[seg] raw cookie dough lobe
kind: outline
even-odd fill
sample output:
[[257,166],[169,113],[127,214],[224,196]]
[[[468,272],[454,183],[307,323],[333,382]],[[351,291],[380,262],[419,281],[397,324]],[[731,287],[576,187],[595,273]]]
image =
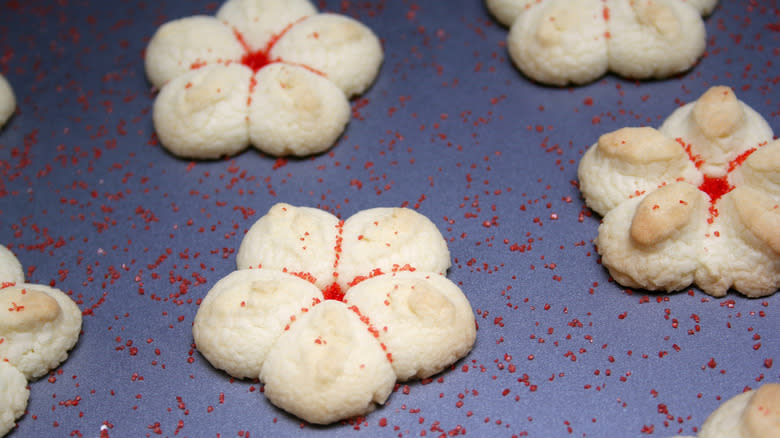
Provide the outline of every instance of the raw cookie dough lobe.
[[5,283],[24,283],[24,271],[21,264],[14,254],[3,245],[0,245],[0,284]]
[[696,9],[701,15],[706,16],[712,13],[713,9],[717,6],[718,0],[682,0],[687,3]]
[[466,355],[471,350],[476,338],[474,314],[468,299],[454,283],[438,274],[415,272],[401,272],[368,279],[351,288],[344,297],[349,306],[356,306],[377,330],[379,339],[388,349],[392,356],[392,366],[399,380],[404,381],[416,378],[426,378],[437,373]]
[[178,156],[187,158],[210,159],[233,155],[245,149],[249,144],[248,112],[249,88],[252,71],[247,67],[240,64],[210,65],[193,70],[176,77],[162,88],[154,103],[153,112],[153,119],[156,132],[162,142],[169,151]]
[[537,5],[525,8],[511,26],[507,40],[509,53],[516,66],[526,75],[534,80],[547,84],[562,86],[569,84],[582,84],[592,81],[606,73],[608,65],[607,45],[605,39],[607,28],[603,18],[603,8],[601,0],[578,0],[573,6],[571,1],[563,0],[549,0]]
[[0,128],[2,128],[5,123],[13,114],[16,108],[16,99],[12,89],[9,83],[1,73],[0,75]]
[[50,370],[55,368],[68,357],[68,352],[77,342],[81,328],[82,316],[78,306],[63,291],[43,285],[33,284],[19,284],[0,289],[0,311],[3,315],[0,319],[0,357],[13,365],[29,379],[33,379],[43,376]]
[[728,180],[730,184],[735,186],[746,185],[762,190],[776,199],[780,199],[780,139],[760,147],[745,160],[743,164],[730,174]]
[[305,17],[313,15],[317,13],[316,7],[307,0],[229,0],[220,7],[216,15],[217,19],[222,20],[241,34],[244,40],[252,50],[258,50],[265,49],[268,43],[275,37],[280,35],[289,26]]
[[581,190],[589,207],[603,216],[625,200],[655,189],[664,183],[681,179],[697,185],[701,183],[702,177],[679,144],[650,127],[628,127],[602,135],[596,144],[589,148],[581,160],[578,169],[578,176]]
[[385,351],[366,325],[355,312],[339,301],[329,300],[321,303],[305,314],[286,330],[271,349],[263,366],[260,378],[265,384],[264,393],[273,404],[311,423],[326,424],[347,418],[369,413],[388,398],[395,384],[396,378]]
[[305,280],[277,271],[257,269],[235,271],[217,282],[201,303],[193,323],[193,336],[198,349],[215,368],[224,370],[234,378],[258,378],[269,350],[288,325],[316,303],[324,299],[320,290]]
[[0,438],[14,428],[16,419],[20,418],[24,414],[29,397],[29,391],[27,388],[27,380],[23,374],[12,365],[0,359]]
[[[706,219],[709,205],[705,194],[688,183],[678,182],[663,187],[644,196],[627,200],[608,212],[603,219],[596,242],[598,250],[602,257],[602,264],[607,268],[614,279],[624,286],[655,290],[673,291],[682,289],[690,285],[699,267],[699,253],[706,229]],[[675,211],[671,218],[664,214],[669,211]]]
[[197,66],[219,63],[226,63],[230,61],[239,60],[243,54],[244,50],[231,28],[227,26],[217,19],[210,16],[192,16],[171,21],[164,24],[157,30],[147,46],[145,57],[145,67],[147,76],[154,87],[160,88],[167,82]]
[[509,27],[524,10],[537,3],[540,3],[544,0],[486,0],[485,2],[486,6],[492,15],[503,25]]
[[607,27],[610,36],[607,41],[609,57],[609,69],[622,76],[639,79],[668,77],[687,70],[694,65],[705,49],[706,31],[700,14],[696,9],[685,3],[678,0],[609,1],[609,17]]
[[346,16],[327,13],[322,13],[307,18],[289,29],[278,41],[271,50],[271,59],[279,58],[286,62],[305,66],[323,74],[341,88],[348,98],[362,93],[372,84],[377,75],[383,59],[383,51],[378,38],[369,28],[358,21]]
[[360,211],[346,220],[343,226],[342,254],[338,268],[338,281],[344,291],[356,277],[367,276],[379,270],[384,273],[389,273],[395,270],[411,268],[423,272],[445,274],[450,265],[450,254],[445,240],[435,225],[425,216],[413,210],[405,208],[374,208]]
[[304,207],[297,207],[283,203],[277,203],[249,229],[241,243],[236,260],[238,269],[244,269],[260,267],[298,274],[308,274],[316,279],[315,285],[322,290],[334,281],[333,274],[336,261],[335,249],[337,242],[339,220],[334,215],[319,209]]
[[279,63],[274,63],[263,68],[256,73],[250,101],[249,116],[249,134],[251,143],[259,150],[275,156],[293,155],[302,156],[318,153],[330,148],[340,136],[351,117],[351,108],[345,95],[332,81],[303,67]]
[[703,424],[697,438],[773,438],[780,435],[780,383],[767,383],[757,389],[746,391],[731,398],[716,409]]
[[696,282],[702,290],[714,296],[724,296],[731,287],[749,297],[759,297],[773,294],[780,285],[780,208],[777,201],[764,193],[748,186],[741,186],[726,194],[716,205],[718,214],[714,217],[702,255],[702,269],[696,274]]
[[701,170],[705,175],[722,176],[728,172],[728,163],[749,149],[757,147],[773,137],[772,129],[763,117],[750,107],[738,100],[730,88],[723,86],[716,86],[710,88],[694,102],[687,104],[671,113],[658,130],[669,138],[681,138],[685,143],[690,145],[692,155],[703,162]]

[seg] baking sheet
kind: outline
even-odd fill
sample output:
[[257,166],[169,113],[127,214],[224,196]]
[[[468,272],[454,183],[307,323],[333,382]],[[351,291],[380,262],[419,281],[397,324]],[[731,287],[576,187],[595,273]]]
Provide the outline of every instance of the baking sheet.
[[[0,133],[0,240],[17,254],[31,282],[51,284],[71,294],[85,314],[82,335],[66,363],[33,384],[27,412],[10,436],[242,436],[440,436],[623,436],[692,434],[723,400],[768,381],[778,381],[778,296],[751,300],[734,293],[717,300],[694,288],[669,295],[627,289],[611,282],[592,245],[600,218],[585,207],[576,185],[576,167],[584,151],[602,134],[625,126],[658,125],[675,108],[696,98],[712,85],[727,85],[779,130],[780,14],[776,1],[723,0],[707,22],[707,54],[689,73],[663,81],[634,82],[610,75],[584,87],[558,89],[533,84],[514,69],[505,50],[506,29],[496,24],[478,0],[398,1],[319,1],[320,9],[352,15],[373,29],[384,43],[385,61],[373,88],[353,101],[353,118],[340,141],[324,155],[281,161],[250,150],[228,160],[191,162],[173,157],[156,143],[150,116],[154,95],[143,71],[143,50],[157,27],[165,21],[195,14],[213,14],[220,3],[205,1],[4,1],[0,5],[0,69],[16,90],[19,111]],[[366,417],[324,427],[309,425],[271,406],[258,382],[238,381],[212,368],[194,347],[190,328],[200,300],[217,280],[235,269],[235,255],[244,232],[276,202],[323,208],[345,218],[364,208],[407,205],[430,217],[448,241],[454,264],[448,275],[469,297],[479,322],[477,344],[468,356],[430,381],[400,384],[385,406]]]

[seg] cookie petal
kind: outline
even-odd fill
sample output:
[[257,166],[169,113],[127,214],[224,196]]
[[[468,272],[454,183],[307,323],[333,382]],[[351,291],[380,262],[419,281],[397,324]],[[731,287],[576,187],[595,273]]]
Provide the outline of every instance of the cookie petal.
[[657,188],[662,184],[683,180],[696,185],[701,183],[702,177],[679,144],[652,128],[643,127],[639,128],[623,128],[601,136],[596,144],[587,150],[580,163],[578,170],[580,188],[589,207],[603,215],[627,199],[641,195]]
[[236,154],[249,146],[248,115],[249,89],[252,70],[240,64],[232,64],[227,66],[219,65],[206,66],[183,74],[173,79],[162,88],[154,104],[153,111],[153,118],[155,129],[162,145],[175,155],[187,158],[210,159]]
[[29,397],[29,391],[27,388],[27,380],[23,374],[13,366],[7,362],[0,360],[0,436],[3,436],[15,427],[15,421],[24,414]]
[[0,245],[0,284],[5,283],[24,283],[24,271],[21,264],[14,254],[3,245]]
[[289,26],[306,17],[317,13],[316,7],[307,0],[229,0],[223,4],[217,12],[216,17],[226,23],[232,28],[238,31],[251,50],[261,50],[266,48],[270,41],[276,36],[280,35]]
[[675,110],[664,122],[659,130],[670,138],[679,138],[690,147],[691,153],[701,163],[701,171],[705,174],[717,177],[725,175],[729,169],[729,162],[748,150],[772,140],[773,136],[771,128],[761,115],[737,99],[730,87],[717,86],[711,88],[695,101]]
[[703,258],[703,267],[696,277],[697,284],[706,292],[716,296],[723,296],[730,287],[750,297],[757,297],[769,295],[775,292],[780,285],[780,226],[780,207],[777,200],[757,190],[744,186],[735,189],[723,197],[716,205],[717,214],[714,218],[707,236]]
[[225,63],[240,60],[244,50],[231,28],[225,25],[218,19],[208,16],[193,16],[171,21],[161,26],[153,36],[147,47],[145,55],[145,66],[147,77],[154,87],[159,88],[172,79],[196,67],[208,64]]
[[378,38],[369,28],[358,21],[342,15],[325,13],[312,16],[298,23],[287,31],[274,46],[271,52],[271,58],[275,59],[279,58],[286,62],[303,65],[323,74],[337,85],[349,97],[362,93],[372,84],[377,75],[383,59],[383,51]]
[[311,423],[326,424],[371,412],[378,404],[383,404],[390,394],[396,379],[386,353],[364,322],[342,302],[330,300],[322,303],[306,314],[285,331],[269,352],[261,373],[261,379],[265,384],[264,393],[273,404]]
[[400,272],[395,274],[383,275],[366,280],[351,288],[344,297],[346,302],[359,308],[362,315],[366,316],[378,331],[379,339],[392,354],[392,366],[399,380],[403,381],[415,378],[426,378],[439,372],[463,357],[471,350],[476,338],[476,331],[473,311],[467,298],[455,284],[438,274],[415,272]]
[[249,134],[252,145],[265,153],[276,156],[294,155],[303,156],[321,152],[331,147],[342,133],[351,116],[351,108],[345,95],[334,83],[322,76],[302,67],[278,63],[263,68],[255,75],[249,112]]
[[780,384],[774,383],[768,383],[755,390],[746,391],[731,398],[716,409],[706,420],[698,434],[698,438],[767,438],[776,437],[780,431]]
[[694,65],[705,49],[706,31],[700,14],[696,9],[685,3],[678,0],[650,0],[618,1],[608,1],[609,8],[608,31],[610,36],[608,40],[609,66],[611,70],[625,77],[641,79],[650,78],[664,78],[687,70]]
[[216,368],[224,370],[232,376],[239,378],[258,378],[269,350],[288,325],[316,303],[323,300],[322,293],[312,284],[302,279],[276,271],[260,269],[237,270],[217,282],[201,303],[193,323],[193,337],[200,353]]
[[507,40],[508,51],[516,66],[526,75],[536,81],[553,85],[582,84],[592,81],[606,73],[608,65],[606,34],[607,29],[603,17],[603,9],[602,2],[598,0],[581,0],[574,2],[563,0],[550,0],[524,9],[511,26]]
[[[706,219],[709,206],[706,195],[687,183],[679,182],[664,187],[643,197],[634,198],[624,202],[607,213],[598,229],[597,248],[602,257],[602,263],[609,271],[611,276],[622,285],[650,290],[676,291],[690,286],[700,265],[700,253],[706,229]],[[652,214],[657,204],[660,210],[667,210],[681,201],[686,203],[678,217],[670,221],[645,219],[644,222],[656,227],[642,243],[634,237],[639,231],[634,230],[637,215]]]
[[345,289],[357,280],[374,274],[378,271],[386,273],[408,268],[425,272],[445,274],[450,265],[450,254],[445,240],[435,225],[426,217],[413,210],[404,208],[375,208],[361,211],[346,220],[343,227],[342,255],[338,267],[338,283]]
[[319,288],[324,289],[334,281],[333,273],[336,262],[336,250],[339,220],[331,214],[319,209],[304,207],[296,207],[288,204],[280,203],[275,205],[249,229],[240,246],[236,260],[238,269],[257,268],[271,269],[301,275],[312,280]]

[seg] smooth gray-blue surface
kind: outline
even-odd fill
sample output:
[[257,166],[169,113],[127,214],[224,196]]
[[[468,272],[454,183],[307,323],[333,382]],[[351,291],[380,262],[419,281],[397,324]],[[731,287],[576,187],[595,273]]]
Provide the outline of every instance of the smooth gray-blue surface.
[[[111,437],[166,436],[440,436],[667,436],[692,433],[723,400],[766,381],[779,381],[778,296],[751,300],[734,293],[716,300],[696,289],[667,295],[628,290],[610,281],[592,245],[600,218],[587,210],[576,186],[576,167],[584,151],[602,134],[625,126],[658,125],[670,112],[715,85],[727,85],[779,130],[780,14],[776,1],[723,0],[707,21],[707,55],[687,74],[662,81],[634,82],[610,75],[583,87],[559,89],[535,85],[513,68],[505,48],[506,29],[496,24],[479,0],[397,1],[322,1],[321,9],[353,15],[377,32],[385,47],[385,61],[373,88],[353,101],[354,117],[340,141],[328,153],[304,159],[276,160],[252,150],[224,161],[192,162],[171,156],[155,142],[150,112],[154,97],[143,70],[143,51],[153,32],[165,21],[199,13],[213,14],[219,3],[204,1],[0,1],[0,70],[15,88],[20,110],[0,133],[0,240],[17,254],[32,282],[52,284],[71,294],[85,313],[82,337],[68,360],[49,376],[32,383],[29,409],[10,436],[99,436],[104,424]],[[245,231],[275,202],[325,208],[345,219],[361,209],[383,206],[410,206],[432,219],[449,242],[453,263],[449,276],[468,295],[479,321],[477,344],[468,356],[430,382],[401,384],[385,406],[361,420],[324,427],[311,427],[273,407],[262,394],[262,384],[235,380],[211,367],[192,345],[191,325],[200,300],[215,282],[235,268],[235,254]]]

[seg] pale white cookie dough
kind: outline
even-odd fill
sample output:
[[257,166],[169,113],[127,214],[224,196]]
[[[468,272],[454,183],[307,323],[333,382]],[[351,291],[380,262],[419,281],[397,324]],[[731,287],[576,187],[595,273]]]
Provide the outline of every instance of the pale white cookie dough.
[[346,97],[340,88],[332,81],[303,67],[278,62],[262,69],[253,77],[256,84],[251,91],[251,103],[249,107],[249,137],[252,145],[261,151],[276,156],[296,155],[303,156],[319,153],[329,148],[340,137],[351,117],[351,108]]
[[278,271],[262,269],[237,270],[217,282],[201,303],[193,324],[193,336],[198,349],[214,367],[224,370],[230,375],[240,378],[258,378],[268,351],[289,324],[302,315],[303,311],[324,299],[320,290],[309,282]]
[[703,268],[697,271],[696,282],[702,289],[715,296],[724,296],[731,287],[750,297],[758,297],[770,295],[780,287],[780,206],[778,200],[750,186],[740,186],[724,196],[716,205],[719,214],[714,218],[704,245],[702,256]]
[[0,360],[0,437],[5,435],[14,428],[16,419],[20,418],[24,414],[27,404],[29,396],[29,390],[27,387],[27,380],[23,374],[7,362]]
[[688,70],[704,52],[706,44],[706,31],[699,11],[680,0],[635,0],[631,1],[609,1],[608,39],[609,69],[621,76],[632,78],[665,78]]
[[396,208],[375,208],[360,211],[344,221],[342,248],[337,280],[344,289],[357,278],[372,275],[377,270],[388,273],[407,267],[424,272],[445,274],[450,265],[450,254],[445,240],[435,225],[425,216],[410,209]]
[[698,186],[704,180],[701,174],[687,157],[685,150],[674,140],[665,136],[651,127],[627,127],[600,136],[597,143],[588,149],[579,164],[578,173],[581,190],[589,207],[603,216],[628,198],[640,196],[659,187],[661,183],[681,179]]
[[706,195],[694,186],[684,182],[676,182],[654,191],[643,197],[634,198],[622,203],[607,213],[599,227],[596,245],[602,257],[602,264],[607,267],[615,280],[623,286],[657,290],[674,291],[683,289],[691,284],[700,265],[701,250],[704,238],[709,203]]
[[291,27],[271,50],[271,58],[277,57],[294,64],[304,65],[324,75],[342,89],[345,94],[350,97],[363,93],[371,84],[377,75],[383,59],[383,52],[378,38],[370,29],[358,21],[346,16],[329,13],[322,13],[310,17]]
[[386,401],[394,386],[396,378],[386,353],[358,315],[340,301],[328,300],[317,306],[284,332],[271,349],[263,366],[260,377],[265,384],[264,393],[273,404],[311,423],[328,424],[339,420],[369,413]]
[[706,420],[698,434],[698,438],[775,438],[780,436],[780,383],[766,383],[757,389],[744,392],[728,400],[715,410]]
[[224,64],[232,60],[239,60],[245,51],[230,27],[226,26],[218,19],[208,16],[192,16],[171,21],[164,24],[155,32],[146,49],[145,58],[145,68],[147,76],[154,87],[159,88],[174,78],[192,70],[194,66],[201,66],[209,64]]
[[16,101],[14,93],[9,83],[1,73],[0,75],[0,128],[2,128],[5,123],[13,114],[16,108]]
[[704,16],[711,14],[717,5],[718,0],[682,0],[693,6],[697,10]]
[[534,3],[538,3],[542,0],[485,0],[485,4],[490,13],[503,25],[507,27],[510,27],[517,17],[522,13],[524,9],[531,7]]
[[3,245],[0,245],[0,284],[5,283],[24,283],[24,271],[21,264],[14,254]]
[[271,40],[280,33],[280,22],[289,27],[306,17],[314,15],[318,12],[315,6],[309,0],[232,0],[224,3],[217,12],[216,18],[226,23],[242,34],[245,41],[252,50],[264,49]]
[[634,79],[664,78],[689,70],[702,55],[706,47],[706,33],[702,16],[711,12],[717,2],[712,0],[485,0],[487,7],[497,20],[510,28],[507,40],[509,54],[517,68],[530,78],[541,83],[559,86],[588,83],[602,76],[608,71]]
[[474,313],[463,291],[443,276],[450,264],[448,250],[442,235],[428,218],[412,210],[400,208],[378,208],[360,211],[344,222],[326,211],[280,203],[275,205],[247,231],[237,255],[238,268],[215,285],[201,303],[193,327],[193,338],[205,358],[214,366],[240,378],[258,378],[265,384],[264,394],[275,405],[311,423],[325,424],[370,412],[386,401],[396,381],[428,377],[455,363],[472,349],[477,334]]
[[586,83],[604,75],[608,68],[608,53],[606,41],[607,23],[601,18],[603,6],[601,0],[577,0],[575,4],[568,0],[549,0],[524,10],[511,25],[507,41],[507,47],[511,58],[517,67],[527,76],[542,83],[563,86],[569,83],[578,84]]
[[154,103],[153,112],[153,120],[156,132],[160,140],[170,152],[181,157],[206,159],[232,155],[238,153],[249,145],[248,112],[249,86],[253,71],[240,64],[232,64],[228,66],[211,65],[188,71],[177,76],[162,88]]
[[709,89],[695,101],[675,110],[664,122],[658,131],[671,138],[681,138],[690,146],[692,154],[698,156],[703,162],[700,172],[713,176],[722,176],[728,172],[728,163],[747,150],[746,146],[753,147],[760,145],[773,137],[772,129],[763,117],[743,102],[739,101],[731,88],[724,86],[716,86]]
[[780,169],[780,138],[760,148],[749,156],[744,163],[728,175],[728,179],[729,183],[736,186],[747,185],[759,188],[771,196],[776,199],[780,199],[780,177],[777,170]]
[[392,354],[392,365],[398,380],[423,379],[438,373],[468,353],[475,341],[476,330],[472,308],[468,300],[458,287],[444,276],[437,274],[414,272],[400,272],[366,279],[348,290],[344,301],[351,306],[356,306],[377,330],[378,338]]
[[683,289],[693,283],[709,295],[722,296],[733,289],[749,297],[759,297],[774,294],[780,285],[780,183],[780,141],[772,141],[772,131],[763,118],[737,99],[730,88],[717,86],[708,90],[697,101],[681,107],[663,122],[660,132],[650,128],[625,128],[604,135],[584,154],[578,169],[580,188],[588,206],[604,216],[596,243],[604,265],[616,281],[628,287],[670,291]]
[[278,203],[271,207],[267,213],[252,225],[244,237],[238,251],[236,261],[238,269],[258,268],[271,269],[298,274],[308,274],[316,286],[322,289],[333,283],[336,260],[336,251],[339,221],[334,215],[320,209],[293,206],[285,203]]
[[340,137],[351,117],[348,97],[362,93],[374,82],[383,61],[383,51],[378,38],[369,28],[353,19],[342,15],[318,12],[313,4],[306,0],[229,0],[219,8],[216,17],[196,16],[178,19],[162,25],[151,39],[145,54],[146,73],[152,85],[160,90],[153,109],[154,126],[161,144],[176,155],[184,158],[213,159],[237,154],[251,144],[262,152],[276,156],[303,156],[319,153],[331,147]]
[[0,360],[6,360],[24,374],[27,379],[33,379],[43,376],[50,370],[56,367],[67,358],[68,352],[77,342],[81,328],[82,318],[81,312],[73,300],[60,290],[40,284],[19,284],[0,289],[0,348]]

